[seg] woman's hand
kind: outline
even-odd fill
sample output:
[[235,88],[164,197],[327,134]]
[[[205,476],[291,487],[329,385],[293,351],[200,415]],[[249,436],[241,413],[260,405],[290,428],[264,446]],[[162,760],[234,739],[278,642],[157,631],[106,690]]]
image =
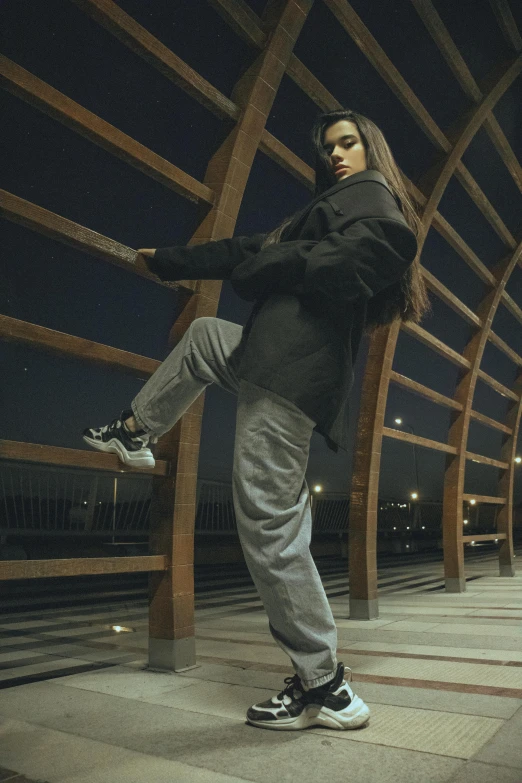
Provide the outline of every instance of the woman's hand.
[[145,256],[154,257],[156,250],[157,249],[138,249],[136,252]]

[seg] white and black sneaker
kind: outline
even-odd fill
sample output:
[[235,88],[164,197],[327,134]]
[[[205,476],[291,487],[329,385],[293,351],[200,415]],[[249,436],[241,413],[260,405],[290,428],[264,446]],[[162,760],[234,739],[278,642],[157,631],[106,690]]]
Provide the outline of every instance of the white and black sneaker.
[[[344,664],[340,662],[333,680],[319,687],[306,690],[297,674],[284,680],[288,686],[277,695],[266,701],[254,705],[247,710],[247,721],[257,727],[278,730],[298,730],[316,726],[343,730],[359,728],[368,722],[370,715],[369,707],[354,693],[344,677],[345,670]],[[351,670],[348,668],[349,677],[351,681]]]
[[130,431],[125,424],[125,420],[134,415],[131,409],[123,410],[119,418],[115,418],[111,423],[99,428],[88,428],[83,431],[83,440],[92,447],[98,450],[117,454],[122,462],[132,467],[141,468],[151,468],[155,466],[155,459],[147,444],[157,442],[157,437],[150,436],[144,430]]

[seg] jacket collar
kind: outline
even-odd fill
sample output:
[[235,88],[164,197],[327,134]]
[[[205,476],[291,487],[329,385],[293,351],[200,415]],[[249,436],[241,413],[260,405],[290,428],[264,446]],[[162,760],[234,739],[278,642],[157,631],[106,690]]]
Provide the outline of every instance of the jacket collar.
[[298,226],[306,217],[312,208],[320,201],[328,197],[333,195],[339,191],[356,184],[365,181],[373,181],[378,182],[383,185],[389,190],[389,186],[384,176],[376,170],[370,169],[362,171],[340,180],[328,189],[322,192],[310,202],[306,206],[294,219],[284,231],[285,238],[289,236],[295,231]]

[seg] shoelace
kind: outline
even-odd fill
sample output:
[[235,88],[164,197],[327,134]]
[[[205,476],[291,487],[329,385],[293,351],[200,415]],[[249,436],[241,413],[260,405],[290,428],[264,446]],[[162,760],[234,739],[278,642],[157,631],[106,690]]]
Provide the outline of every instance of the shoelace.
[[295,690],[299,691],[303,696],[304,690],[301,684],[301,680],[296,673],[294,676],[283,679],[286,685],[285,689],[278,694],[278,699],[283,701],[283,697],[286,695],[293,699],[295,698]]

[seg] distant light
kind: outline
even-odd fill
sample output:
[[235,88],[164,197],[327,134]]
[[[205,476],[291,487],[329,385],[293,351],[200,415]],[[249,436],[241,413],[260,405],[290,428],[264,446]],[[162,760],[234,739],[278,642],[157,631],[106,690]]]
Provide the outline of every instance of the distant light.
[[463,522],[463,524],[467,525],[468,523],[468,519],[464,519]]
[[109,628],[117,633],[128,632],[134,632],[133,628],[117,625],[113,625],[109,627]]
[[474,499],[472,499],[469,501],[471,505],[474,505],[476,502],[476,500]]
[[471,545],[475,545],[475,541],[471,541]]
[[322,490],[323,489],[321,485],[315,485],[313,489],[314,489],[315,492],[321,492]]
[[415,491],[414,493],[411,493],[411,497],[414,499],[415,499],[419,496],[418,495]]
[[408,544],[406,544],[406,548],[410,548]]
[[425,526],[422,526],[423,531],[425,528]]
[[395,418],[395,423],[400,424],[398,425],[402,424],[402,419],[400,418]]
[[517,463],[520,463],[522,461],[522,457],[518,456],[516,456],[514,461]]
[[393,530],[396,530],[398,528],[394,527],[393,526]]
[[405,528],[408,530],[411,528],[408,526]]
[[496,544],[497,542],[498,544],[499,539],[498,538],[494,540]]

